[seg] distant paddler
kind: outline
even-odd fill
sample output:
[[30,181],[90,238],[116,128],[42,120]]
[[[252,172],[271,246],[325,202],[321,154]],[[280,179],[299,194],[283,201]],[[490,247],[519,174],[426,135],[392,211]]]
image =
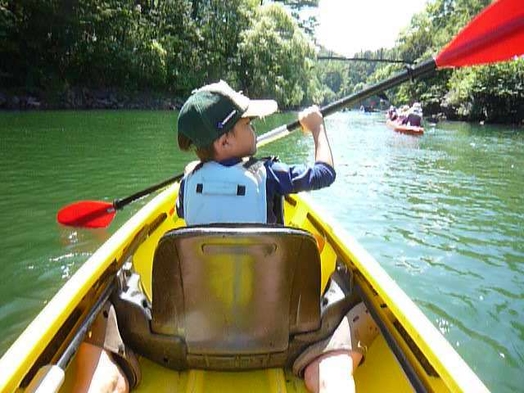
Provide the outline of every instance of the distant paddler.
[[404,119],[403,120],[401,124],[411,126],[421,127],[422,125],[422,121],[423,113],[421,104],[419,102],[415,102],[409,110],[408,110],[406,118]]

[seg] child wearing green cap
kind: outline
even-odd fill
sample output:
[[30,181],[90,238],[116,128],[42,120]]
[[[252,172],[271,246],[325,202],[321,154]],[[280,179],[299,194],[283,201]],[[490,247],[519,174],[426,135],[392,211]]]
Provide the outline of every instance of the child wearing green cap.
[[282,205],[281,200],[284,195],[323,188],[332,184],[336,177],[331,150],[320,111],[316,106],[305,109],[298,116],[303,128],[312,134],[315,146],[315,163],[311,165],[287,165],[272,159],[259,160],[252,158],[256,151],[256,136],[251,125],[251,119],[267,116],[277,110],[277,103],[272,100],[251,100],[242,94],[234,91],[224,80],[195,90],[182,107],[178,120],[178,144],[183,151],[193,148],[201,162],[183,178],[181,184],[176,212],[190,225],[213,223],[283,223]]

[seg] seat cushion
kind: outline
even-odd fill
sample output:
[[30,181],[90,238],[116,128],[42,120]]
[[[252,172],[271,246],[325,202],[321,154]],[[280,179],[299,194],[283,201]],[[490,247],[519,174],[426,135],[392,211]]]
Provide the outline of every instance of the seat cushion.
[[279,226],[245,225],[182,227],[166,233],[157,246],[153,267],[152,332],[181,337],[186,343],[188,355],[243,355],[285,352],[288,347],[290,335],[316,330],[320,325],[320,259],[315,240],[308,232]]

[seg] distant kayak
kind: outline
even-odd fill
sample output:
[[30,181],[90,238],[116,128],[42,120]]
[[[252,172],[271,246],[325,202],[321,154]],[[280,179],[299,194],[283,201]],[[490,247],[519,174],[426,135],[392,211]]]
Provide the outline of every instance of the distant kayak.
[[394,131],[407,134],[414,135],[423,135],[424,131],[424,128],[420,126],[415,126],[399,124],[398,122],[390,120],[386,120],[386,122],[387,126],[393,129]]

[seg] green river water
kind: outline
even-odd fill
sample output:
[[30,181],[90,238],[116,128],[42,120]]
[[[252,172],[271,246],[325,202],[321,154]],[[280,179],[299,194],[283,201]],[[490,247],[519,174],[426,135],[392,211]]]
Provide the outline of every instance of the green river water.
[[[385,127],[383,115],[342,111],[326,119],[336,164],[337,179],[333,187],[314,192],[312,197],[371,253],[440,330],[493,392],[517,392],[524,384],[524,129],[445,122],[428,128],[422,137],[401,135]],[[0,288],[0,355],[4,352],[59,288],[114,231],[147,201],[142,199],[121,211],[108,229],[85,230],[62,227],[55,222],[56,211],[70,202],[86,199],[107,200],[127,196],[178,173],[193,156],[178,152],[175,141],[176,112],[131,111],[0,113],[0,222],[2,281]],[[286,162],[300,162],[313,159],[311,138],[297,132],[284,139],[273,143],[260,150],[260,155],[277,154]],[[279,114],[257,124],[257,131],[261,133],[294,119],[294,114]]]

